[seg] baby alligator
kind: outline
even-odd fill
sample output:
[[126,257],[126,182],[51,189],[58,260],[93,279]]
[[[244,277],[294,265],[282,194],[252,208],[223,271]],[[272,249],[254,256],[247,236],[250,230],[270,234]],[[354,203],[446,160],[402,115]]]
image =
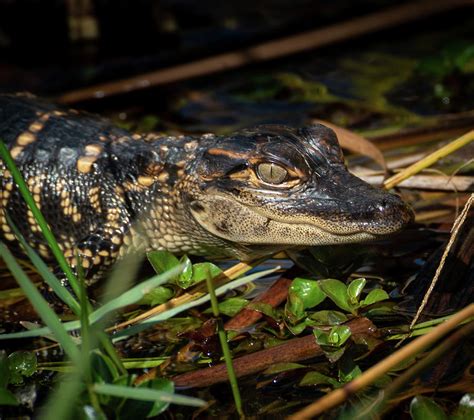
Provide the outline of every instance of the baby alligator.
[[[199,137],[131,134],[98,117],[72,110],[65,110],[27,95],[0,95],[0,136],[6,143],[30,190],[71,266],[75,266],[77,248],[88,280],[98,278],[116,260],[133,251],[159,250],[200,255],[212,258],[231,257],[246,260],[290,247],[338,244],[365,241],[398,231],[412,218],[411,210],[399,197],[370,186],[347,171],[335,133],[323,125],[295,128],[278,125],[264,125],[223,136],[206,134]],[[19,252],[18,245],[6,218],[7,213],[30,244],[46,260],[52,261],[52,255],[35,220],[16,187],[10,173],[2,163],[0,167],[1,189],[0,223],[2,240]]]

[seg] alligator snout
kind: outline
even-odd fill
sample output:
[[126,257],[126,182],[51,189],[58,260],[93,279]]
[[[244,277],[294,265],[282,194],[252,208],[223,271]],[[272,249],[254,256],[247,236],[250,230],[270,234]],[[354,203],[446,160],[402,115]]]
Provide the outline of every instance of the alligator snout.
[[368,226],[368,231],[377,234],[391,233],[400,230],[414,220],[414,214],[411,208],[397,195],[381,192],[382,197],[370,205],[368,210],[368,214],[372,221]]

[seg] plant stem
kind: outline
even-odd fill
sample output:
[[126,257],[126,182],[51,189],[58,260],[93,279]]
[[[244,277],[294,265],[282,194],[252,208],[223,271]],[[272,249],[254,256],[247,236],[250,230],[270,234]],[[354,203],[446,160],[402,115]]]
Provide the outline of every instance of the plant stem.
[[232,361],[232,356],[228,345],[226,332],[224,329],[223,323],[220,315],[217,298],[215,293],[214,286],[210,272],[206,277],[206,282],[210,298],[212,311],[214,316],[217,320],[218,335],[223,353],[224,358],[235,404],[237,412],[241,418],[244,417],[240,393],[238,386],[238,383]]
[[474,140],[474,130],[472,130],[439,149],[417,162],[391,177],[385,181],[383,187],[388,190],[394,187],[406,179],[416,174],[432,165],[442,158],[450,154]]

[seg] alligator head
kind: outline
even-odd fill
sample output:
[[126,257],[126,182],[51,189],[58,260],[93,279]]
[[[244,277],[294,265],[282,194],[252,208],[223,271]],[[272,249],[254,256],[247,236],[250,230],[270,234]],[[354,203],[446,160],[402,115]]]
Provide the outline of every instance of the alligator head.
[[203,151],[194,162],[194,176],[197,183],[193,193],[185,198],[191,214],[201,229],[214,238],[222,241],[228,255],[230,249],[235,249],[234,255],[244,259],[259,250],[275,250],[298,246],[313,246],[360,242],[370,240],[399,231],[412,219],[412,211],[399,197],[371,186],[348,172],[335,133],[323,125],[297,129],[276,125],[266,125],[242,131],[227,137],[215,138],[211,146]]

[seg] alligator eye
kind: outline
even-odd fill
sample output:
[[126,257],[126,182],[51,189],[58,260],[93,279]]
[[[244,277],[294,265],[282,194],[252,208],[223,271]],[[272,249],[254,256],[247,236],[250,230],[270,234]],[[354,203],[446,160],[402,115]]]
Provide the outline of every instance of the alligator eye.
[[279,184],[283,182],[287,178],[288,172],[283,167],[273,163],[262,163],[258,165],[257,170],[258,177],[263,181],[267,183],[275,184]]

